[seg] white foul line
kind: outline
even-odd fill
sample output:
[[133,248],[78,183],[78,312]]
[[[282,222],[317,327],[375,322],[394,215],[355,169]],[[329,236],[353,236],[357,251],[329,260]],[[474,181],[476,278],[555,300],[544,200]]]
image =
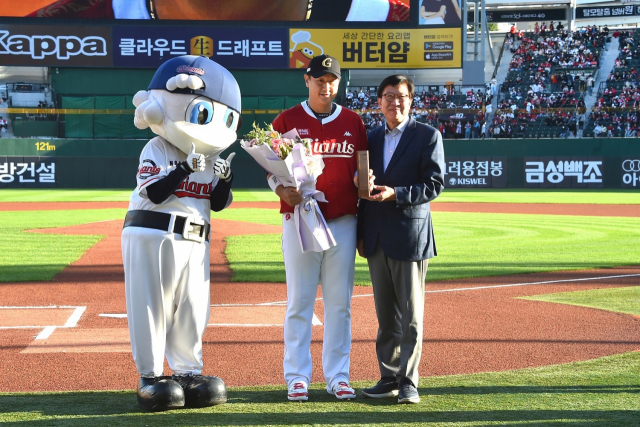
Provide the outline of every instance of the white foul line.
[[0,306],[0,309],[68,309],[73,308],[74,310],[67,320],[64,325],[50,325],[44,326],[40,325],[12,326],[2,326],[0,329],[34,329],[44,328],[36,337],[35,340],[41,340],[49,338],[56,328],[71,328],[76,327],[78,322],[82,315],[86,310],[86,306]]
[[[499,288],[525,286],[534,285],[588,281],[611,279],[619,278],[636,277],[640,276],[640,274],[629,274],[625,275],[619,275],[557,280],[497,285],[446,289],[427,290],[425,293],[442,293],[447,292],[470,291]],[[286,305],[286,301],[278,301],[274,302],[269,302],[253,304],[249,303],[211,304],[211,307],[228,307],[241,306],[254,307],[263,306]],[[281,324],[244,324],[221,323],[217,324],[209,324],[206,326],[239,327],[261,327],[284,326]],[[314,312],[312,320],[312,325],[322,325],[319,319]],[[100,314],[100,316],[111,317],[123,317],[127,315],[105,314]],[[371,297],[375,295],[371,294],[365,294],[353,295],[352,298],[363,297]],[[320,296],[316,301],[323,300]]]
[[49,338],[56,328],[56,326],[47,326],[36,336],[35,340],[43,340]]
[[67,328],[74,327],[76,326],[80,318],[85,311],[86,310],[86,306],[81,306],[83,307],[76,307],[74,311],[67,321],[63,327]]
[[[498,285],[484,286],[460,288],[430,290],[424,292],[426,293],[438,293],[462,291],[466,291],[497,288],[512,287],[532,285],[548,284],[569,282],[586,281],[609,279],[618,278],[635,277],[640,276],[640,274],[629,274],[627,275],[620,275],[596,277],[558,280],[534,282],[510,284]],[[353,297],[369,297],[374,295],[372,294],[362,294],[358,295],[354,295]]]
[[246,324],[224,323],[209,323],[211,324],[207,324],[207,326],[228,327],[281,327],[284,325],[282,324]]

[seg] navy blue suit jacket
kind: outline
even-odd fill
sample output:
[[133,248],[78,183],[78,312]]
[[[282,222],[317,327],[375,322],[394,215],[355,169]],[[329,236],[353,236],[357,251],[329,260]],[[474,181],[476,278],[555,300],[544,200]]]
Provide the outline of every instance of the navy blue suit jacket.
[[383,172],[383,154],[385,125],[368,132],[370,167],[375,177],[375,184],[395,188],[396,201],[375,202],[360,199],[358,218],[358,238],[364,240],[364,254],[367,258],[373,254],[378,240],[385,255],[390,258],[403,261],[415,261],[427,259],[437,255],[432,226],[429,203],[439,195],[444,187],[444,153],[442,137],[438,130],[430,126],[418,122],[410,118],[386,170]]

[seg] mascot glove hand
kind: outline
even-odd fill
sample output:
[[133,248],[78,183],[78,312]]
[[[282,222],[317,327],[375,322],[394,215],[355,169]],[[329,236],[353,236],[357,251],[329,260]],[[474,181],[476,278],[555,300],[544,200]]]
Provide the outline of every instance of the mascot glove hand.
[[191,151],[189,153],[185,162],[186,166],[191,173],[196,172],[200,172],[205,170],[205,158],[203,154],[199,154],[195,153],[195,145],[196,144],[192,143]]
[[214,171],[217,176],[221,179],[226,181],[230,178],[231,174],[231,170],[230,166],[232,160],[235,155],[235,151],[228,156],[226,160],[219,157],[214,164]]

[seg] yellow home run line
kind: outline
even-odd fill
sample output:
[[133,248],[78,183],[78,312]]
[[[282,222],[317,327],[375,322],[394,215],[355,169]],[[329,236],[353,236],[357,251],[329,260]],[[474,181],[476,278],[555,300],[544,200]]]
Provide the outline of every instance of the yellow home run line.
[[[0,108],[0,114],[23,114],[27,113],[36,115],[43,114],[53,115],[76,114],[86,114],[93,115],[97,114],[102,115],[134,115],[136,109],[52,109],[30,108]],[[242,114],[278,114],[284,110],[279,109],[277,110],[255,109],[251,109],[247,110],[242,110]]]

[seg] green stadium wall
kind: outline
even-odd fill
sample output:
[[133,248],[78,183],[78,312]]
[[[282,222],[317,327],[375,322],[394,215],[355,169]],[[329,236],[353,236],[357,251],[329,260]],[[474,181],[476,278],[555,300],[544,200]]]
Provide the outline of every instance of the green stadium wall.
[[[53,91],[60,97],[60,108],[89,110],[98,109],[133,109],[132,99],[136,92],[146,89],[155,71],[147,69],[54,68],[51,74],[51,83]],[[299,70],[231,70],[241,89],[242,96],[243,122],[238,134],[242,136],[250,131],[254,122],[261,126],[272,121],[280,111],[299,103],[308,97],[308,90],[304,82],[303,73]],[[21,129],[17,136],[21,137],[49,135],[64,138],[105,138],[124,139],[153,137],[146,131],[141,131],[133,127],[133,114],[67,114],[61,117],[62,126],[43,129]],[[340,93],[344,93],[349,72],[345,71],[345,78],[341,79]]]
[[[0,140],[0,187],[32,187],[85,188],[134,188],[139,155],[147,140],[89,139],[4,139]],[[640,144],[637,139],[488,139],[484,140],[444,140],[446,161],[458,159],[462,163],[467,162],[495,160],[503,163],[504,178],[499,186],[511,188],[536,187],[571,187],[571,180],[567,179],[557,185],[548,184],[532,185],[525,182],[525,159],[538,160],[547,165],[551,162],[562,160],[602,160],[599,170],[600,184],[573,185],[577,187],[591,187],[640,189],[640,171],[631,173],[632,185],[624,186],[621,164],[627,159],[640,160]],[[233,151],[237,153],[233,161],[234,188],[267,188],[263,170],[255,162],[236,142],[223,154],[223,158]],[[16,174],[10,183],[8,175],[9,163],[27,163],[35,161],[46,162],[55,161],[55,183],[23,182]],[[460,187],[451,183],[452,175],[448,174],[446,187]],[[465,187],[482,187],[487,185],[472,184]]]

